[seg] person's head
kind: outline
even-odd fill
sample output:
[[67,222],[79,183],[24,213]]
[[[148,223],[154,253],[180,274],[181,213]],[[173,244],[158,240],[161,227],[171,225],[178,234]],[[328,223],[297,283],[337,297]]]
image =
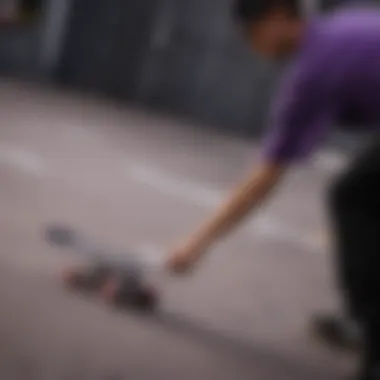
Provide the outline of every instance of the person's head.
[[250,44],[254,49],[270,58],[282,58],[292,53],[296,47],[302,35],[304,20],[302,16],[302,0],[234,0],[233,11],[234,18],[240,29],[244,31],[244,35],[248,38]]

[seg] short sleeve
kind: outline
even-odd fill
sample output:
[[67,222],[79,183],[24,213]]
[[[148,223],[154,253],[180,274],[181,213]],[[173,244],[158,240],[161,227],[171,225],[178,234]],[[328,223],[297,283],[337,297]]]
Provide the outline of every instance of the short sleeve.
[[329,127],[333,123],[334,105],[334,78],[331,78],[331,65],[327,57],[304,53],[300,55],[289,71],[281,85],[272,107],[269,121],[270,125],[270,130],[264,142],[264,155],[267,160],[278,162],[289,162],[308,157],[326,135]]

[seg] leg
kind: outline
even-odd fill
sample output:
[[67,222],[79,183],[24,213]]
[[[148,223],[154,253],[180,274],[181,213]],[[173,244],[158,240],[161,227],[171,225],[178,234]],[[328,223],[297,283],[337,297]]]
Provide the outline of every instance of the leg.
[[380,303],[377,294],[377,287],[380,283],[377,275],[378,253],[380,245],[380,141],[365,150],[341,176],[335,182],[330,189],[328,206],[334,232],[338,275],[348,314],[356,320],[361,321],[363,315],[368,316],[376,312],[376,308]]
[[346,305],[346,314],[341,317],[332,315],[322,315],[314,318],[313,326],[317,335],[331,346],[347,349],[361,350],[362,338],[358,317],[367,302],[373,304],[377,302],[376,288],[380,283],[376,276],[377,252],[379,242],[378,231],[380,231],[380,182],[380,142],[375,142],[372,146],[368,147],[336,180],[331,187],[328,198],[328,209],[335,235],[336,256],[339,280]]
[[380,141],[367,148],[354,162],[345,173],[340,176],[331,189],[329,200],[329,207],[335,235],[338,275],[348,315],[355,320],[362,330],[363,350],[361,357],[361,380],[377,379],[373,374],[373,370],[380,362],[380,323],[376,320],[380,310],[380,298],[379,294],[380,282],[378,272],[380,241]]
[[[376,247],[378,243],[377,234],[380,224],[380,217],[375,210],[380,210],[379,196],[380,192],[380,142],[377,142],[365,150],[333,183],[328,194],[328,211],[335,236],[336,262],[338,270],[338,275],[346,306],[345,314],[341,316],[335,315],[321,315],[314,318],[313,327],[319,337],[329,345],[340,348],[357,350],[361,348],[361,334],[358,323],[355,309],[360,309],[359,304],[363,303],[373,286],[364,286],[364,281],[368,280],[366,274],[367,265],[372,266],[376,261]],[[365,287],[365,296],[361,295]]]
[[363,327],[363,332],[364,342],[363,349],[361,353],[359,370],[356,378],[359,380],[380,380],[380,323],[377,317],[376,319],[366,323]]

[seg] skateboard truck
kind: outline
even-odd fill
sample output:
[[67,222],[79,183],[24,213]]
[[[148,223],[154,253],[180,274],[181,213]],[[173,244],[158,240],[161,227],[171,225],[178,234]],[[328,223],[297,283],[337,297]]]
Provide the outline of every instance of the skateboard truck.
[[140,311],[152,311],[156,308],[158,301],[158,295],[154,288],[148,286],[145,280],[145,274],[148,269],[163,269],[163,263],[159,261],[149,261],[135,255],[123,253],[118,254],[110,250],[92,242],[80,235],[75,230],[62,226],[52,226],[46,229],[46,240],[50,243],[62,249],[73,251],[93,263],[89,265],[82,266],[77,266],[64,271],[63,276],[64,283],[73,289],[99,294],[105,300],[119,306],[128,306]]

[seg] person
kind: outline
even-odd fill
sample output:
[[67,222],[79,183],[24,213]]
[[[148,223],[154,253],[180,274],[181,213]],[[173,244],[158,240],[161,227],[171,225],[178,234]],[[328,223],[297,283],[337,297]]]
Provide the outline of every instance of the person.
[[170,252],[167,261],[167,269],[177,274],[186,273],[199,265],[206,254],[215,243],[226,236],[243,221],[248,214],[274,193],[274,189],[282,182],[287,171],[295,163],[306,159],[321,145],[333,126],[347,128],[360,133],[373,130],[371,142],[334,180],[327,193],[327,205],[333,228],[339,281],[347,314],[360,326],[363,343],[359,368],[355,378],[362,380],[380,379],[380,300],[378,293],[380,278],[378,271],[378,251],[380,243],[380,139],[378,134],[380,125],[380,10],[374,5],[350,5],[325,14],[306,16],[300,0],[236,0],[233,5],[233,13],[239,27],[249,44],[257,51],[272,59],[292,59],[273,103],[268,134],[264,137],[262,153],[257,165],[213,214]]

